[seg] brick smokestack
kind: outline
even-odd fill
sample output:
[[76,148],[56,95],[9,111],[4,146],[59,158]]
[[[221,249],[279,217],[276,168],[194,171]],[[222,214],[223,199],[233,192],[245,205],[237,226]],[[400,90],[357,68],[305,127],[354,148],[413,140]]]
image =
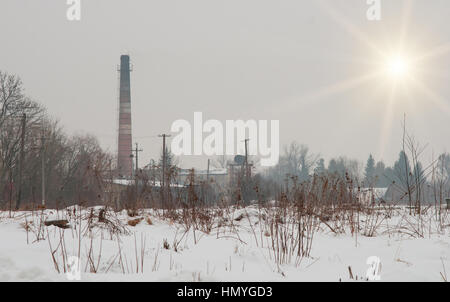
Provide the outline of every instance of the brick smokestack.
[[130,59],[128,55],[121,55],[120,74],[120,81],[119,112],[118,150],[118,173],[119,177],[123,177],[130,178],[132,175],[132,157],[130,156],[132,153],[132,135],[131,112],[130,74]]

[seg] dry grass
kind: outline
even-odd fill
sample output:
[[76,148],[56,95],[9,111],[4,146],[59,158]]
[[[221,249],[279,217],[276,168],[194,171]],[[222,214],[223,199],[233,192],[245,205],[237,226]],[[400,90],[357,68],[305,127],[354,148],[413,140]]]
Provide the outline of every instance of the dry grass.
[[135,218],[137,219],[128,220],[127,224],[130,226],[136,227],[135,226],[138,224],[144,219],[142,218]]
[[[67,255],[65,249],[64,232],[71,232],[71,236],[78,239],[78,257],[82,256],[82,241],[88,240],[88,247],[86,253],[85,270],[93,273],[110,271],[112,267],[119,268],[124,274],[142,272],[145,250],[145,238],[141,238],[140,246],[135,236],[134,247],[134,255],[130,258],[123,252],[121,237],[133,234],[127,227],[135,227],[145,219],[146,225],[154,225],[152,218],[167,222],[178,231],[170,245],[166,238],[156,251],[152,270],[157,270],[159,264],[158,257],[159,249],[179,251],[181,241],[190,236],[196,245],[204,236],[213,234],[217,238],[231,238],[244,245],[248,243],[241,238],[242,232],[248,232],[253,237],[244,240],[252,240],[259,249],[264,249],[282,275],[281,267],[285,264],[299,265],[303,258],[311,256],[311,252],[317,232],[352,235],[357,245],[358,236],[374,237],[384,233],[421,238],[442,231],[443,226],[450,225],[449,215],[442,213],[437,216],[433,207],[424,207],[415,215],[409,215],[403,208],[385,204],[365,203],[360,200],[360,191],[358,183],[347,177],[329,176],[313,176],[309,181],[298,183],[292,178],[292,184],[278,194],[275,204],[257,200],[252,206],[232,205],[219,201],[215,205],[207,204],[200,194],[192,186],[186,196],[174,196],[166,206],[153,208],[133,207],[119,213],[107,207],[98,209],[76,206],[60,211],[56,211],[58,218],[67,220],[72,228],[64,230],[43,225],[50,210],[31,211],[22,226],[27,232],[36,236],[34,241],[56,239],[56,243],[49,242],[50,253],[56,270],[63,273],[67,268]],[[103,259],[101,242],[108,237],[117,242],[117,254],[110,259]],[[397,223],[384,228],[393,216],[399,218]],[[94,236],[100,239],[100,245],[94,246]],[[444,266],[443,279],[447,278]]]

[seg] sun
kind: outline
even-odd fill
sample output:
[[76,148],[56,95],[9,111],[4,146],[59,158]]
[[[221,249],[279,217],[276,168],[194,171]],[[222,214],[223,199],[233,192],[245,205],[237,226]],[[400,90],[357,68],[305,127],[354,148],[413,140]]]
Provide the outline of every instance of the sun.
[[389,75],[396,79],[403,78],[410,74],[411,70],[411,64],[407,57],[403,55],[399,55],[389,58],[386,64],[386,68]]

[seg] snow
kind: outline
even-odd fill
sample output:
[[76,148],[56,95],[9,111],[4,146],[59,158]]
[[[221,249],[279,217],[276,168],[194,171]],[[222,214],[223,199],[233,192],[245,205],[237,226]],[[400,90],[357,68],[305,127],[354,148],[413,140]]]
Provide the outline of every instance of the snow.
[[[111,183],[125,186],[130,186],[134,185],[134,179],[126,179],[121,178],[117,179],[113,179]],[[149,184],[155,187],[161,187],[162,185],[163,184],[159,181],[150,181]],[[171,183],[169,187],[173,187],[182,188],[186,186],[179,184],[175,184]]]
[[[210,176],[217,175],[226,175],[228,174],[228,170],[225,168],[219,169],[215,168],[217,169],[205,170],[195,170],[195,174],[198,175],[212,175]],[[190,169],[183,169],[177,174],[180,176],[185,176],[190,175],[192,170]]]
[[[227,214],[236,232],[223,232],[212,229],[209,234],[201,231],[186,230],[185,226],[162,217],[156,210],[141,210],[137,217],[128,217],[126,210],[106,216],[114,223],[120,223],[121,235],[113,234],[103,224],[93,221],[91,233],[87,227],[91,209],[80,210],[76,207],[58,211],[52,210],[29,212],[13,212],[13,217],[9,218],[9,212],[0,212],[0,281],[69,281],[65,274],[56,272],[49,246],[54,250],[63,241],[67,256],[77,256],[79,247],[81,256],[81,281],[335,281],[356,281],[349,278],[348,266],[357,280],[364,279],[369,266],[366,262],[368,257],[377,255],[381,260],[381,281],[442,281],[441,272],[450,272],[450,233],[448,228],[439,231],[437,226],[431,223],[425,229],[423,239],[394,231],[401,223],[415,223],[414,219],[403,215],[404,209],[398,210],[397,214],[383,221],[375,237],[355,236],[348,232],[344,234],[335,234],[322,225],[314,235],[310,257],[303,257],[299,262],[294,259],[278,266],[270,249],[270,238],[260,231],[260,210],[256,205],[245,208],[230,207]],[[68,219],[71,225],[70,229],[61,229],[55,226],[42,227],[43,239],[36,241],[40,219]],[[91,241],[93,259],[98,268],[97,274],[89,271],[88,258]],[[54,255],[62,271],[63,253],[60,248]],[[135,227],[127,225],[127,221],[139,218],[143,218]],[[24,228],[25,222],[33,222],[28,232]],[[74,208],[81,216],[71,217]],[[101,207],[95,207],[92,211],[97,214]],[[174,241],[179,241],[178,248],[174,249]],[[163,248],[165,240],[169,245],[169,249]],[[121,255],[122,266],[117,259]],[[141,254],[144,260],[142,268]],[[151,225],[146,221],[151,218]],[[59,240],[64,235],[64,241]]]

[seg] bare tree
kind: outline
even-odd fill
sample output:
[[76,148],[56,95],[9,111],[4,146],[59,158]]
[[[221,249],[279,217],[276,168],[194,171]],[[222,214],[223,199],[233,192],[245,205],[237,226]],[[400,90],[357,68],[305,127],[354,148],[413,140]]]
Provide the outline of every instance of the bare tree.
[[[64,133],[58,122],[50,118],[45,111],[44,107],[24,95],[23,85],[19,77],[0,72],[0,200],[7,201],[11,210],[14,200],[18,209],[22,198],[25,205],[43,197],[50,201],[52,205],[62,202],[75,203],[82,197],[88,201],[97,202],[103,192],[104,173],[111,170],[109,164],[110,154],[103,151],[95,138],[89,135],[69,137]],[[42,188],[42,182],[46,185]],[[46,191],[44,196],[42,190]],[[45,175],[45,183],[43,181]]]

